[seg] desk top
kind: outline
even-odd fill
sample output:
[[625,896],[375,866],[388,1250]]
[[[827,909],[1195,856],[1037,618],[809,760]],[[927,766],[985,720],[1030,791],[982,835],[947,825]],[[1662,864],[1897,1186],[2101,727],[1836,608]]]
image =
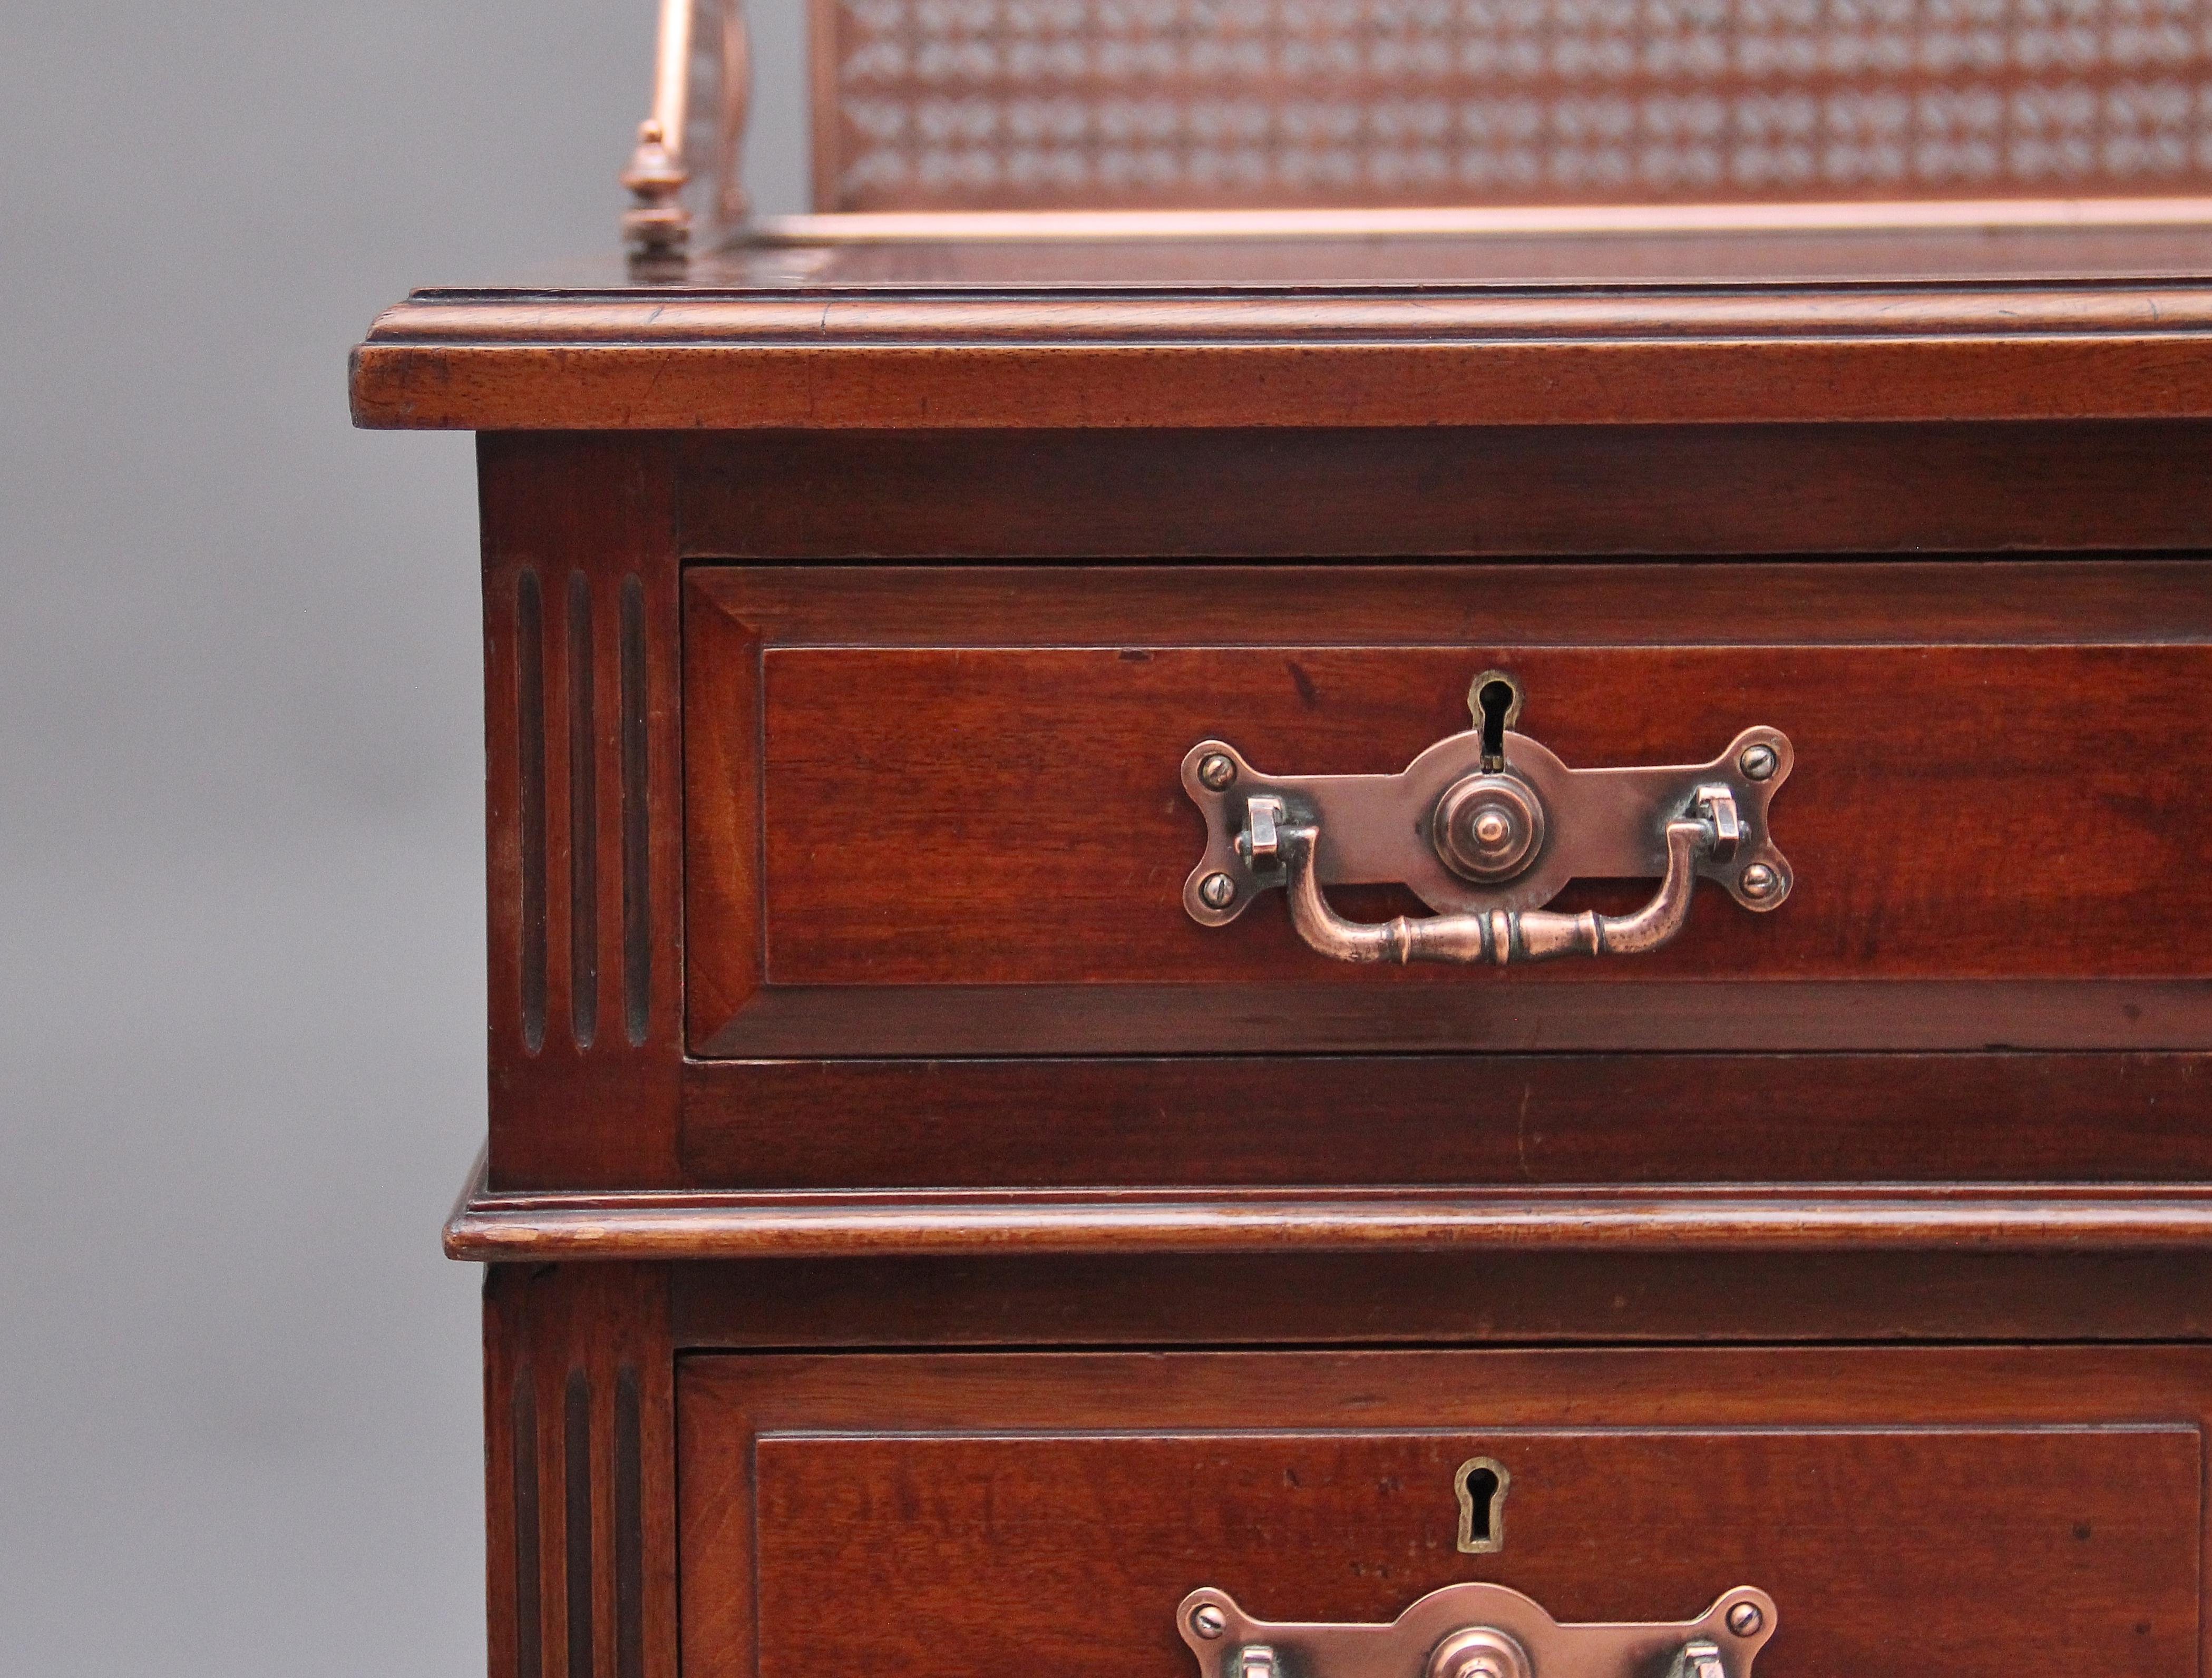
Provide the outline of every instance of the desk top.
[[354,359],[356,421],[379,428],[507,429],[1194,428],[2212,417],[2212,224],[1569,233],[1426,228],[1406,218],[1285,222],[1090,217],[1057,223],[952,217],[938,237],[927,219],[803,218],[783,235],[703,256],[664,278],[610,261],[498,285],[426,289],[379,318]]

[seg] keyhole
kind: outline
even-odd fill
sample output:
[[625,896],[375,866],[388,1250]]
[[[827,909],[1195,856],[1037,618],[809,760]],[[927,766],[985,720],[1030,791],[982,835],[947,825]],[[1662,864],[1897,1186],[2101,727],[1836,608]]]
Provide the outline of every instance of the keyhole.
[[1457,1549],[1464,1553],[1489,1553],[1502,1550],[1504,1542],[1504,1505],[1511,1479],[1504,1466],[1495,1459],[1478,1456],[1462,1464],[1456,1472],[1454,1484],[1460,1508]]
[[1477,677],[1470,687],[1469,703],[1480,739],[1480,767],[1484,773],[1498,773],[1504,768],[1504,736],[1508,727],[1517,720],[1523,699],[1518,684],[1504,672],[1490,671]]

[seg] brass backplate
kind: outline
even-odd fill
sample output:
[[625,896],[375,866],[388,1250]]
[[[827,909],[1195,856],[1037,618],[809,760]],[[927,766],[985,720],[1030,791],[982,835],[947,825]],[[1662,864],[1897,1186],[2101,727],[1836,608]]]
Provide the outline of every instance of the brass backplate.
[[[1676,1669],[1699,1673],[1700,1678],[1750,1678],[1753,1659],[1776,1628],[1777,1607],[1764,1591],[1745,1586],[1727,1591],[1696,1620],[1684,1622],[1560,1624],[1533,1598],[1489,1582],[1447,1586],[1419,1599],[1390,1623],[1270,1623],[1250,1617],[1225,1591],[1202,1588],[1183,1599],[1178,1612],[1178,1629],[1199,1662],[1200,1678],[1248,1678],[1257,1670],[1285,1678],[1449,1678],[1431,1669],[1463,1646],[1486,1641],[1461,1635],[1476,1631],[1503,1634],[1500,1649],[1525,1655],[1526,1678],[1664,1678]],[[1510,1659],[1473,1663],[1505,1673],[1515,1663]]]
[[[1686,813],[1700,787],[1724,786],[1733,793],[1744,830],[1731,857],[1699,861],[1698,875],[1719,884],[1745,908],[1764,913],[1788,897],[1791,871],[1769,836],[1768,805],[1791,770],[1793,751],[1781,731],[1761,727],[1745,729],[1715,758],[1701,764],[1571,769],[1539,741],[1510,730],[1504,734],[1504,767],[1541,797],[1545,818],[1540,848],[1522,873],[1490,886],[1460,877],[1447,867],[1431,834],[1440,801],[1455,784],[1483,770],[1480,731],[1450,736],[1427,748],[1398,775],[1276,775],[1256,769],[1228,742],[1206,739],[1192,746],[1182,763],[1182,782],[1207,824],[1205,854],[1185,883],[1183,903],[1194,920],[1211,927],[1233,921],[1275,878],[1257,873],[1238,844],[1253,795],[1279,796],[1291,822],[1317,829],[1316,876],[1322,885],[1403,884],[1440,915],[1541,908],[1576,879],[1650,879],[1666,872],[1665,823]],[[1759,748],[1771,756],[1757,780],[1745,771],[1746,755]],[[1231,884],[1208,901],[1200,886],[1218,873]],[[1754,866],[1766,890],[1747,891],[1742,882]]]

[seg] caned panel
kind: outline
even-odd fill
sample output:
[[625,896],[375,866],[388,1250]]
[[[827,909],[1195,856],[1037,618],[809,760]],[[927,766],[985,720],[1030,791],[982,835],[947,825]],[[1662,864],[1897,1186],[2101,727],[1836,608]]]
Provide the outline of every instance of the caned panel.
[[840,210],[1589,204],[2194,195],[2212,189],[2212,0],[814,0],[817,207]]

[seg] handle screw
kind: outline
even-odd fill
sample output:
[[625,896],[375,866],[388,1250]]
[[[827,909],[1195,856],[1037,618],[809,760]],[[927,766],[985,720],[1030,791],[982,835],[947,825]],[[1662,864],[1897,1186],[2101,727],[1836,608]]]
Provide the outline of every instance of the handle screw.
[[1204,757],[1200,763],[1198,774],[1202,784],[1212,790],[1222,790],[1232,783],[1236,777],[1236,766],[1233,761],[1224,753],[1212,753]]
[[1731,1632],[1739,1638],[1747,1638],[1755,1634],[1763,1627],[1764,1620],[1763,1614],[1756,1604],[1749,1602],[1739,1602],[1729,1609],[1726,1618],[1727,1626]]
[[1190,1624],[1194,1632],[1200,1638],[1209,1640],[1218,1639],[1224,1635],[1226,1625],[1225,1618],[1218,1607],[1210,1603],[1199,1605],[1190,1614]]
[[1235,899],[1236,889],[1234,882],[1226,872],[1216,872],[1206,876],[1199,885],[1199,897],[1208,907],[1218,910],[1225,908]]
[[1739,764],[1743,774],[1753,781],[1763,781],[1771,777],[1778,766],[1778,756],[1771,747],[1764,744],[1756,744],[1746,748],[1740,757]]
[[1745,869],[1741,879],[1741,889],[1745,896],[1754,900],[1761,900],[1772,895],[1780,886],[1780,876],[1770,865],[1758,863]]

